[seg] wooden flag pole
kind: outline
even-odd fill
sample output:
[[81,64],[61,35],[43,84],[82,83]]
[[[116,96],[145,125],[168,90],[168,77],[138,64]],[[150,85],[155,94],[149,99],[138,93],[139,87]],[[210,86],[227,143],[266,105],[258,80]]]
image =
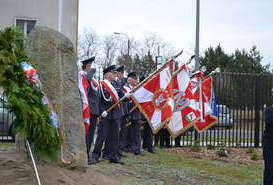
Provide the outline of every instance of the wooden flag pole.
[[166,68],[170,61],[171,61],[175,59],[180,56],[183,52],[183,50],[181,50],[178,54],[174,56],[169,60],[158,69],[152,73],[145,79],[141,82],[135,87],[133,87],[135,88],[131,90],[130,93],[133,93],[137,90],[145,83],[155,75],[155,74],[160,72]]
[[[145,83],[150,79],[157,73],[161,72],[161,71],[166,68],[170,61],[171,61],[175,59],[180,56],[183,52],[183,51],[182,49],[179,53],[174,56],[158,69],[152,73],[145,79],[141,82],[135,87],[130,91],[130,93],[134,93],[137,90]],[[120,103],[125,99],[127,98],[124,95],[122,98],[106,110],[106,112],[110,112],[112,110]],[[97,118],[100,119],[101,119],[101,115],[100,117]]]
[[186,65],[190,64],[193,59],[195,56],[196,55],[193,55],[186,64],[184,64],[172,74],[172,78],[176,76],[177,74],[183,70],[182,66],[185,65]]

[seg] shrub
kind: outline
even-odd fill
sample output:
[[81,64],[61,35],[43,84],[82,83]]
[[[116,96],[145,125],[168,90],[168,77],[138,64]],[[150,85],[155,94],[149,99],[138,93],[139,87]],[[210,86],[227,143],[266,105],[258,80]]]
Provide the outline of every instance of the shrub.
[[214,145],[210,144],[208,144],[207,147],[208,150],[215,150],[216,148]]
[[4,30],[0,30],[0,83],[6,97],[9,110],[15,114],[16,118],[14,122],[15,126],[15,131],[21,135],[24,139],[28,139],[35,148],[35,152],[40,156],[48,157],[52,159],[56,159],[60,148],[61,141],[56,129],[50,123],[50,113],[48,107],[42,103],[43,93],[31,83],[30,84],[20,64],[24,61],[31,62],[24,50],[23,43],[24,37],[22,33],[15,28],[7,28]]
[[228,157],[228,155],[230,152],[226,147],[224,143],[219,143],[218,146],[218,151],[217,149],[216,154],[220,157]]
[[193,145],[190,147],[190,151],[194,152],[198,152],[201,151],[200,142],[199,140],[195,140]]

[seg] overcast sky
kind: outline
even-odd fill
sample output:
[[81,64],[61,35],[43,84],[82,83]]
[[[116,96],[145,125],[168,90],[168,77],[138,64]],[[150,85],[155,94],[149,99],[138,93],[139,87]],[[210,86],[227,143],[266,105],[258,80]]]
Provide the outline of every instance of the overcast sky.
[[[97,1],[87,0],[80,0],[79,25],[79,33],[85,28],[92,28],[100,35],[112,34],[114,32],[122,32],[137,39],[141,39],[145,33],[155,33],[170,43],[179,50],[184,49],[187,55],[193,54],[195,39],[195,22],[196,0],[101,0]],[[201,0],[200,41],[200,50],[202,55],[205,49],[211,46],[215,47],[220,43],[227,53],[231,53],[237,48],[242,49],[244,48],[248,50],[255,44],[264,56],[264,64],[271,62],[273,66],[273,51],[272,47],[273,41],[273,0]]]

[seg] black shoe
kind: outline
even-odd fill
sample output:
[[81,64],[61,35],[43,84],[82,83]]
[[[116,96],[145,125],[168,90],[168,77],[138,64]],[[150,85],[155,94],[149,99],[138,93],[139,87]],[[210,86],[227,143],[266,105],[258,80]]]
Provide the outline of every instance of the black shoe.
[[124,165],[125,163],[121,161],[118,159],[110,159],[109,162],[112,163]]
[[136,155],[144,156],[144,154],[140,152],[134,152],[135,156]]
[[150,149],[146,150],[150,153],[154,153],[153,154],[155,153],[153,149]]
[[95,158],[90,158],[92,159],[88,161],[88,165],[90,165],[94,164],[99,163],[99,160]]
[[103,155],[102,158],[106,160],[110,160],[110,157],[107,155]]

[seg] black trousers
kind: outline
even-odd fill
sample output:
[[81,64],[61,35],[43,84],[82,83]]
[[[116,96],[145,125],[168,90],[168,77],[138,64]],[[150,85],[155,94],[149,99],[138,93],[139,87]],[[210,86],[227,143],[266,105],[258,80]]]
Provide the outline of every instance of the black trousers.
[[102,119],[99,124],[98,127],[98,136],[97,136],[94,148],[92,155],[94,155],[92,157],[96,159],[99,159],[101,155],[103,144],[105,144],[107,139],[106,149],[108,154],[109,159],[116,159],[118,158],[119,140],[119,128],[120,120],[118,119],[116,120]]
[[136,121],[132,120],[132,122],[130,126],[129,127],[130,130],[129,131],[131,141],[130,146],[131,144],[131,151],[136,154],[140,154],[141,141],[140,134],[140,124]]
[[104,141],[104,146],[102,152],[103,154],[102,155],[106,157],[108,157],[110,154],[110,141],[108,136],[107,135],[105,142]]
[[143,148],[147,148],[148,150],[152,150],[153,146],[153,136],[152,131],[148,123],[144,123],[143,130]]
[[90,126],[89,135],[86,136],[86,142],[87,154],[89,160],[90,157],[90,152],[92,144],[94,140],[94,137],[96,128],[97,120],[97,116],[95,115],[91,115],[90,122]]
[[162,128],[158,133],[158,135],[159,143],[160,147],[169,147],[171,146],[170,135],[167,129],[166,128]]
[[120,146],[119,146],[121,151],[128,151],[126,150],[129,146],[129,142],[128,138],[129,130],[129,126],[126,126],[127,122],[126,124],[126,119],[124,119],[124,116],[121,120],[120,129]]
[[181,147],[181,138],[182,134],[178,135],[175,139],[175,147]]
[[264,167],[264,185],[273,185],[273,141],[269,139],[264,139],[263,142],[263,149]]

